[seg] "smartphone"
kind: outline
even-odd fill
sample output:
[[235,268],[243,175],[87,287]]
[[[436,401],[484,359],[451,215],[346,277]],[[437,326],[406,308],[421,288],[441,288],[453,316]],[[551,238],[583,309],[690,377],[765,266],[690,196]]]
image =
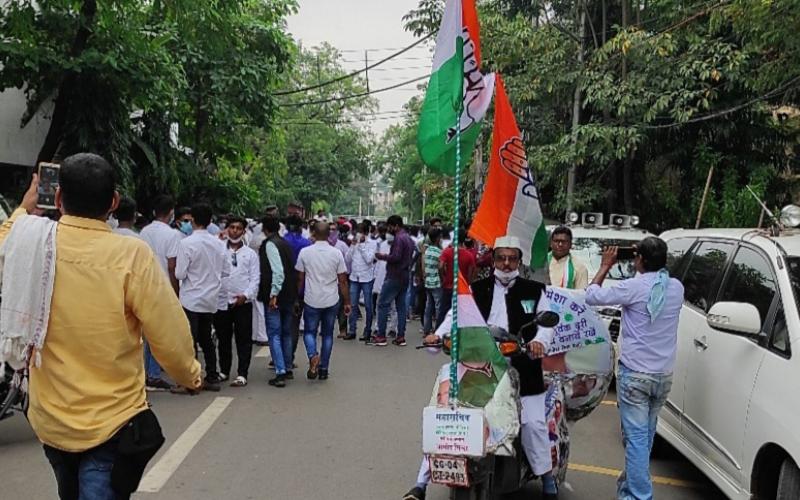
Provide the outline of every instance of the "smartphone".
[[39,178],[38,193],[38,200],[37,207],[44,209],[55,209],[55,195],[58,184],[60,164],[48,163],[41,162],[39,166],[38,174]]
[[635,247],[618,247],[617,258],[620,261],[627,261],[634,260],[636,256],[636,251]]

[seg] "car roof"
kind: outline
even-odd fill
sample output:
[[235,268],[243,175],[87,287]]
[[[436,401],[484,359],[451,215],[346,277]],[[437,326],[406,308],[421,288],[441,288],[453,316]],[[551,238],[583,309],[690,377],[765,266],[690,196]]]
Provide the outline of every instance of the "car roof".
[[790,255],[800,256],[800,230],[792,228],[783,230],[778,236],[771,236],[767,229],[739,228],[709,228],[707,229],[675,229],[664,232],[659,236],[666,241],[680,237],[705,238],[716,238],[750,242],[767,249],[775,248],[776,243]]

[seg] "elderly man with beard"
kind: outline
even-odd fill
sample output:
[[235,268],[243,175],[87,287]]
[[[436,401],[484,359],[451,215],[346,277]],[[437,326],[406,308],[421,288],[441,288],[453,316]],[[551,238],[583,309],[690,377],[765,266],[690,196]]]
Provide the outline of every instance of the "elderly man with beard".
[[[557,499],[557,487],[552,472],[551,444],[546,421],[545,401],[546,393],[541,361],[550,346],[553,335],[552,328],[537,327],[534,322],[537,312],[550,310],[549,302],[545,295],[545,284],[519,277],[519,267],[523,252],[518,237],[505,236],[497,239],[494,248],[494,276],[472,283],[470,287],[477,306],[488,325],[505,329],[511,334],[520,336],[528,344],[529,354],[511,357],[511,364],[519,373],[522,411],[520,417],[522,446],[534,473],[543,479],[543,499],[553,500]],[[424,500],[426,487],[430,478],[427,460],[423,460],[418,476],[416,486],[404,496],[403,500]],[[449,335],[452,325],[452,316],[450,312],[435,333],[425,338],[425,344],[438,344],[442,337]]]

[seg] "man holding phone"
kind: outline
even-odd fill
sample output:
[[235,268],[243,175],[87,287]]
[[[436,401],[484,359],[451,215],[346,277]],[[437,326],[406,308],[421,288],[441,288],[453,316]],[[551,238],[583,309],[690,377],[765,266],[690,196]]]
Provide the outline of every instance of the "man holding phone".
[[[189,326],[168,279],[144,241],[114,235],[105,220],[118,206],[114,168],[99,155],[83,153],[67,157],[61,165],[53,204],[61,211],[55,239],[55,262],[34,257],[45,253],[33,246],[37,240],[29,228],[41,223],[39,218],[25,215],[36,211],[38,203],[38,176],[35,176],[17,211],[0,228],[0,244],[6,253],[5,266],[13,267],[11,247],[28,258],[32,275],[21,275],[9,269],[3,275],[3,286],[22,294],[41,283],[38,279],[51,265],[55,267],[52,293],[44,297],[50,308],[40,346],[28,362],[30,404],[27,416],[54,471],[61,499],[86,498],[102,499],[127,498],[137,487],[147,463],[164,442],[163,434],[146,400],[142,337],[146,338],[155,357],[175,381],[195,390],[201,386],[200,365],[195,359]],[[135,450],[130,449],[135,434],[142,437]],[[14,311],[1,310],[4,323]],[[37,307],[31,305],[28,315],[37,316]]]
[[649,470],[649,461],[659,413],[666,400],[672,386],[672,375],[677,349],[677,328],[684,297],[684,289],[679,280],[670,277],[666,269],[667,243],[656,237],[647,237],[626,253],[633,253],[637,275],[633,278],[618,282],[612,287],[602,288],[605,277],[618,261],[618,247],[608,247],[604,251],[600,270],[586,291],[586,303],[591,306],[621,305],[624,334],[618,372],[618,403],[625,445],[625,469],[618,481],[618,498],[652,498],[652,486]]

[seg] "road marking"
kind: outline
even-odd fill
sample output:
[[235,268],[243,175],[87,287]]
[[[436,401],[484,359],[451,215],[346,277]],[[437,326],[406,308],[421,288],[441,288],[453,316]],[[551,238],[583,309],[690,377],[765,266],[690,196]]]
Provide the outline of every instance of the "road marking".
[[178,438],[153,467],[146,474],[141,481],[138,492],[157,493],[162,488],[199,441],[234,399],[230,397],[217,397]]
[[256,358],[264,358],[268,357],[269,353],[269,349],[268,346],[261,346],[257,351],[254,356]]
[[[616,478],[621,474],[621,470],[596,466],[571,463],[569,465],[569,469],[573,471],[611,476]],[[685,488],[696,489],[705,489],[704,485],[697,483],[674,478],[659,476],[652,476],[652,482],[656,484]]]

